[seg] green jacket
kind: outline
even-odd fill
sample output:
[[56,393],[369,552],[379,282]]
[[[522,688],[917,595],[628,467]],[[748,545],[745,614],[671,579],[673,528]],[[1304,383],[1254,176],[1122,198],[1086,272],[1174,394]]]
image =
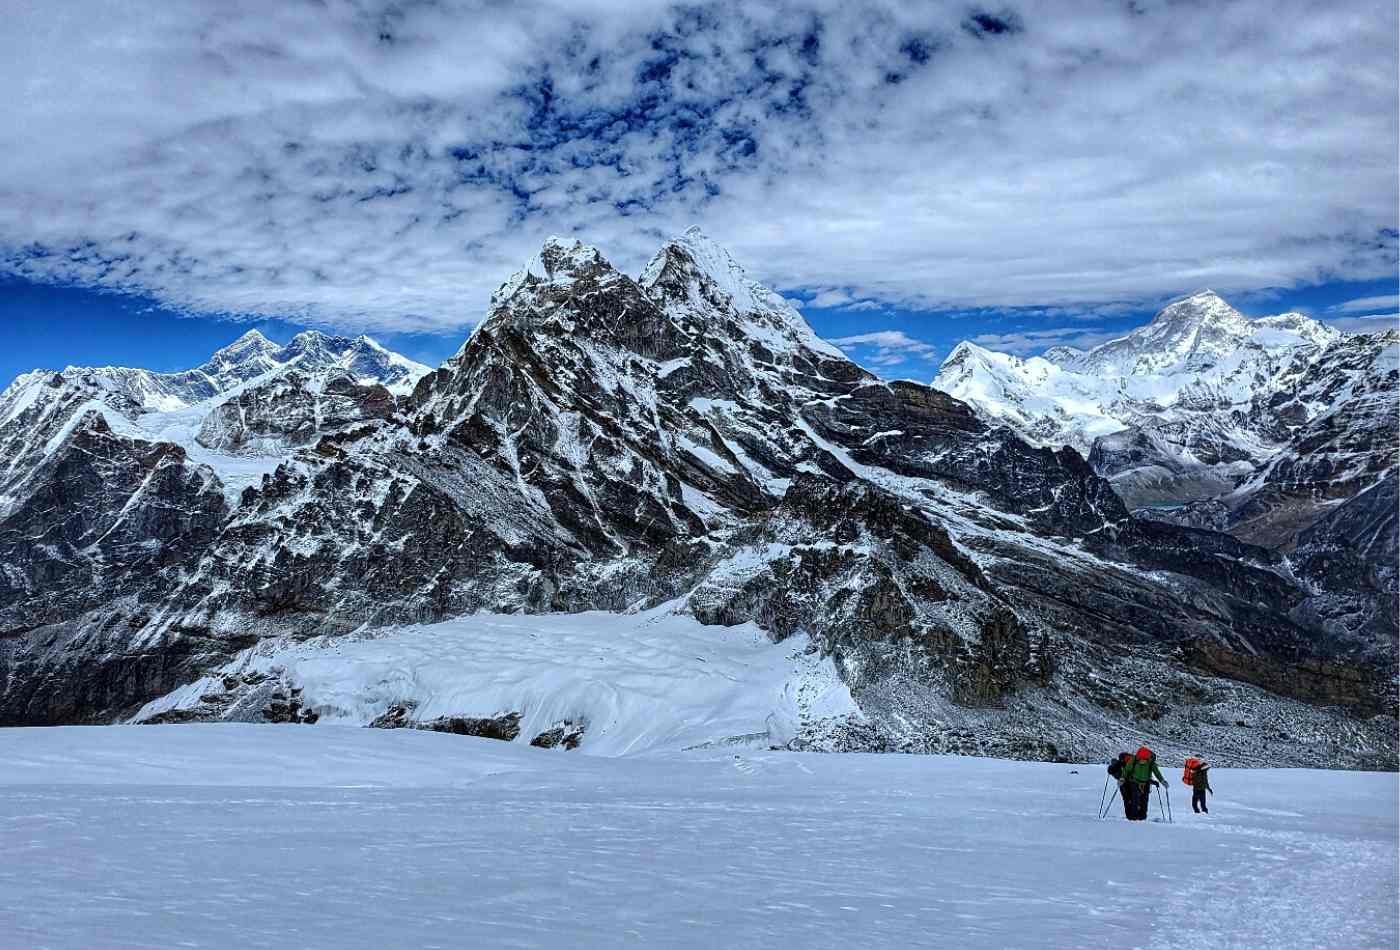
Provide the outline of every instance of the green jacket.
[[1135,759],[1124,771],[1123,779],[1144,783],[1150,782],[1154,778],[1165,785],[1166,781],[1157,765],[1155,755],[1146,761]]
[[1193,788],[1214,792],[1209,783],[1208,774],[1210,766],[1200,766],[1195,769],[1192,777],[1193,781]]

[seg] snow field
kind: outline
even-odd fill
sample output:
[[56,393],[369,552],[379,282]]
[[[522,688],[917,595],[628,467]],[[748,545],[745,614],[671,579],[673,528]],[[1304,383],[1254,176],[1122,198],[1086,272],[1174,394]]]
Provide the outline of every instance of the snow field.
[[587,722],[581,749],[596,755],[620,755],[652,750],[677,751],[709,744],[784,745],[795,736],[801,721],[859,713],[830,659],[811,653],[806,635],[775,643],[751,623],[726,628],[707,626],[667,605],[634,615],[600,612],[534,615],[476,614],[436,624],[380,629],[357,636],[318,638],[299,644],[271,640],[247,650],[221,670],[146,705],[135,717],[138,722],[169,710],[197,708],[201,696],[220,689],[223,676],[251,672],[281,674],[303,689],[302,702],[323,724],[366,725],[399,703],[415,703],[413,718],[426,721],[446,716],[492,717],[509,711],[522,713],[519,741],[525,742],[565,720]]
[[1397,936],[1397,787],[1395,774],[1216,770],[1211,817],[1196,817],[1174,773],[1175,825],[1094,819],[1104,780],[1103,768],[946,757],[713,752],[606,758],[412,730],[214,724],[0,730],[0,849],[0,947],[232,947],[380,948],[385,947],[1173,947],[1330,948],[1394,947]]

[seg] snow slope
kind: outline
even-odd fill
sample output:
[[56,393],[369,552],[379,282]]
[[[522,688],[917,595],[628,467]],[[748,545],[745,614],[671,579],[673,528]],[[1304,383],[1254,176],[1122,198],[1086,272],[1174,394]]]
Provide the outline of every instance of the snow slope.
[[911,947],[1384,948],[1397,942],[1397,784],[1395,774],[1216,770],[1209,818],[1190,815],[1182,785],[1172,790],[1175,824],[1095,820],[1104,778],[1102,768],[932,756],[713,753],[608,759],[425,732],[237,725],[0,729],[0,848],[14,859],[0,863],[0,945],[8,947],[308,947],[691,947],[782,948]]
[[[302,690],[303,708],[317,715],[319,723],[367,725],[397,705],[412,704],[414,720],[427,721],[449,716],[491,717],[510,712],[522,713],[519,741],[525,742],[564,721],[587,723],[580,748],[598,755],[617,755],[651,749],[677,750],[713,744],[782,745],[794,738],[803,721],[858,714],[829,657],[819,659],[805,634],[777,643],[752,624],[710,628],[668,606],[636,615],[602,613],[527,615],[479,614],[437,624],[394,628],[296,643],[285,639],[264,641],[219,670],[143,707],[136,721],[179,710],[199,710],[204,696],[219,692],[225,678],[264,673]],[[225,718],[239,718],[243,709],[234,704]],[[261,720],[260,706],[248,711]]]

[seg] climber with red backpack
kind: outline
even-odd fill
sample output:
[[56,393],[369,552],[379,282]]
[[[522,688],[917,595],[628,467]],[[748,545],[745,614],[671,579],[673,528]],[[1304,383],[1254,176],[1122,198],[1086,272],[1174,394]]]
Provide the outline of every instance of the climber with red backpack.
[[1206,793],[1214,794],[1209,782],[1208,773],[1210,766],[1203,758],[1189,757],[1185,760],[1182,781],[1193,788],[1192,806],[1195,813],[1208,813]]
[[1145,820],[1147,816],[1151,788],[1158,785],[1165,786],[1166,781],[1157,764],[1155,754],[1144,745],[1138,749],[1131,763],[1123,770],[1124,780],[1122,786],[1123,796],[1125,800],[1125,812],[1129,820]]

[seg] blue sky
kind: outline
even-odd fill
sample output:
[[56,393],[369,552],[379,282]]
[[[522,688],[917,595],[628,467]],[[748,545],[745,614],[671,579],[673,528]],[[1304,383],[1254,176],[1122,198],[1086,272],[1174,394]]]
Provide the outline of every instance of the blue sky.
[[1181,4],[1162,0],[921,4],[816,0],[680,5],[652,0],[580,0],[312,3],[236,0],[160,4],[132,18],[119,0],[20,5],[0,40],[0,220],[0,377],[35,366],[117,361],[168,369],[193,364],[252,324],[281,340],[302,326],[370,335],[414,358],[434,363],[461,344],[496,286],[552,234],[579,236],[633,274],[665,239],[699,223],[756,277],[799,302],[817,330],[884,374],[927,379],[952,344],[963,337],[1024,355],[1060,342],[1088,344],[1142,322],[1168,299],[1209,286],[1250,314],[1297,308],[1360,327],[1393,321],[1400,197],[1397,11],[1392,4],[1279,0]]

